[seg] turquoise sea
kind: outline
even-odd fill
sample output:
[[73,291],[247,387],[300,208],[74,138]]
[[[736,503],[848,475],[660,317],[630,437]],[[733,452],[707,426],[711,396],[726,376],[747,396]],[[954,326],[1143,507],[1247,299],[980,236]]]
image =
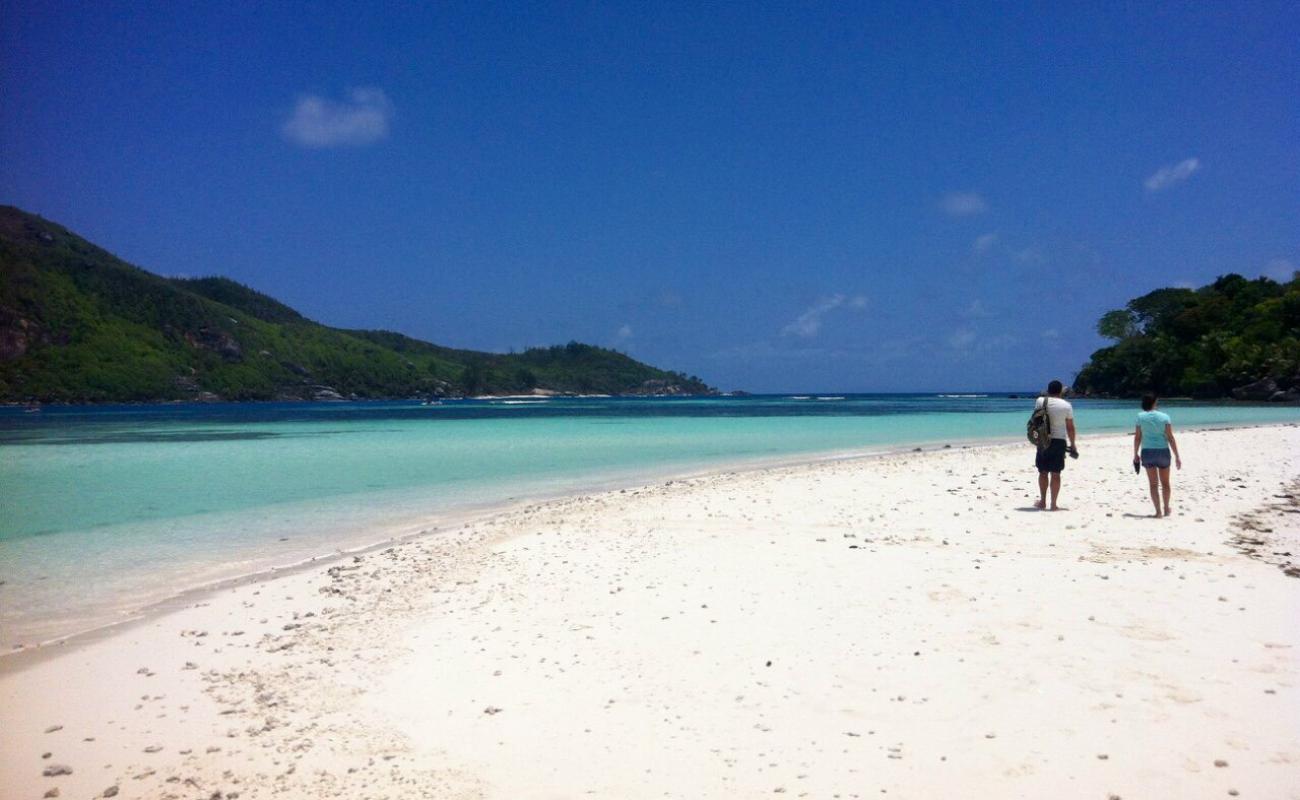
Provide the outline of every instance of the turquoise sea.
[[[803,458],[815,454],[874,452],[922,445],[1003,439],[1020,441],[1031,400],[1000,395],[794,395],[723,398],[588,398],[456,400],[433,405],[405,402],[50,407],[31,414],[20,408],[0,409],[0,643],[4,651],[127,619],[140,609],[193,588],[447,525],[469,512],[527,498],[641,482],[696,470]],[[1180,427],[1300,422],[1300,407],[1163,403]],[[1130,430],[1136,409],[1128,402],[1079,400],[1075,409],[1082,435]]]

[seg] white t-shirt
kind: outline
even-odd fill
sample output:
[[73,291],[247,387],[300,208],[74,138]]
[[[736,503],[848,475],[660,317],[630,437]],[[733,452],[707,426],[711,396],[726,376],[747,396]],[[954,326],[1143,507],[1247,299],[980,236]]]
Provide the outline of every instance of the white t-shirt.
[[[1048,414],[1050,422],[1051,436],[1054,439],[1068,440],[1066,420],[1073,420],[1073,411],[1070,403],[1059,397],[1047,397],[1048,403]],[[1035,404],[1035,409],[1041,408],[1044,398],[1040,396]]]

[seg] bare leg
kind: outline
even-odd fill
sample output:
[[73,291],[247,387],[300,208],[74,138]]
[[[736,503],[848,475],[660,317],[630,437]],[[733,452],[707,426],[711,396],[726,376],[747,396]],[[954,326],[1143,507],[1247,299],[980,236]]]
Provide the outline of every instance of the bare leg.
[[1169,467],[1164,467],[1159,470],[1160,481],[1163,497],[1164,515],[1167,516],[1171,513],[1171,473]]
[[1159,481],[1158,469],[1154,467],[1147,467],[1146,470],[1149,481],[1149,489],[1152,502],[1155,510],[1154,514],[1157,518],[1162,516],[1160,501],[1158,479]]
[[1040,494],[1040,499],[1036,502],[1035,506],[1040,509],[1046,508],[1046,500],[1049,481],[1048,474],[1044,472],[1040,472],[1038,476],[1038,483]]
[[1061,484],[1061,472],[1054,472],[1050,474],[1051,502],[1051,510],[1058,510],[1057,500],[1060,492]]

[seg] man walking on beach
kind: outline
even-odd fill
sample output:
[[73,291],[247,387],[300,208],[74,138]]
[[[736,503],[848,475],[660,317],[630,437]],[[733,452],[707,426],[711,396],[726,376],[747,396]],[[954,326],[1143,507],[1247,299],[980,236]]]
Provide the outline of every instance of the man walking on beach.
[[1047,396],[1038,398],[1034,409],[1042,408],[1045,402],[1050,426],[1051,441],[1047,447],[1039,449],[1036,456],[1040,497],[1035,506],[1040,509],[1047,509],[1048,491],[1050,486],[1050,511],[1058,510],[1058,498],[1061,486],[1061,473],[1064,468],[1067,449],[1072,455],[1076,453],[1075,446],[1076,432],[1071,404],[1062,398],[1063,384],[1058,380],[1052,380],[1047,387]]

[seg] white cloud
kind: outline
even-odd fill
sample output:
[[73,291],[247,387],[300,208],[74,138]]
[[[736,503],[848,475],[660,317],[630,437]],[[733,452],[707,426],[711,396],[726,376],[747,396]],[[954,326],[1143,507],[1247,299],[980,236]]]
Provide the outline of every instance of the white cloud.
[[987,204],[980,194],[972,192],[950,192],[941,199],[940,206],[943,211],[952,217],[961,217],[977,215],[987,211]]
[[983,254],[989,251],[998,241],[998,234],[994,233],[986,233],[976,238],[972,245],[973,251],[978,254]]
[[1045,262],[1044,254],[1037,247],[1029,246],[1014,253],[1013,256],[1019,263],[1031,265],[1039,265]]
[[315,95],[304,95],[299,97],[292,114],[281,127],[281,134],[291,142],[308,148],[326,148],[342,146],[359,146],[373,143],[387,137],[394,108],[383,91],[377,88],[356,88],[348,91],[346,99],[339,101]]
[[1001,334],[990,337],[987,337],[980,341],[979,349],[983,352],[1004,352],[1020,343],[1019,337],[1009,334]]
[[633,330],[630,324],[624,323],[618,330],[615,335],[615,342],[623,342],[632,338],[633,336]]
[[966,309],[961,312],[961,315],[967,318],[984,318],[992,315],[986,308],[980,299],[977,298],[972,301]]
[[882,366],[901,359],[914,357],[916,349],[923,343],[917,338],[872,341],[869,347],[842,347],[828,348],[816,346],[779,346],[767,341],[760,341],[723,348],[707,355],[712,359],[729,362],[747,363],[780,361],[807,364],[813,359],[821,361],[836,361],[873,366]]
[[681,295],[674,291],[670,290],[664,290],[659,293],[657,300],[658,304],[666,308],[678,308],[682,306],[684,301]]
[[1265,275],[1281,282],[1290,281],[1298,269],[1297,265],[1285,258],[1277,258],[1269,261],[1265,267],[1264,274]]
[[974,330],[968,328],[964,328],[953,332],[948,339],[948,345],[954,349],[961,350],[968,349],[975,341],[977,337]]
[[835,294],[813,305],[784,327],[781,332],[783,336],[795,336],[803,338],[811,338],[816,336],[820,330],[823,317],[828,313],[836,309],[843,308],[858,310],[865,308],[867,301],[866,297],[862,295],[857,295],[850,297],[843,294]]
[[1148,192],[1156,192],[1185,181],[1200,168],[1199,158],[1191,157],[1175,164],[1163,166],[1143,182]]
[[1019,343],[1019,338],[1010,334],[981,335],[972,327],[963,327],[952,332],[947,338],[947,344],[954,351],[961,355],[999,353],[1003,353]]

